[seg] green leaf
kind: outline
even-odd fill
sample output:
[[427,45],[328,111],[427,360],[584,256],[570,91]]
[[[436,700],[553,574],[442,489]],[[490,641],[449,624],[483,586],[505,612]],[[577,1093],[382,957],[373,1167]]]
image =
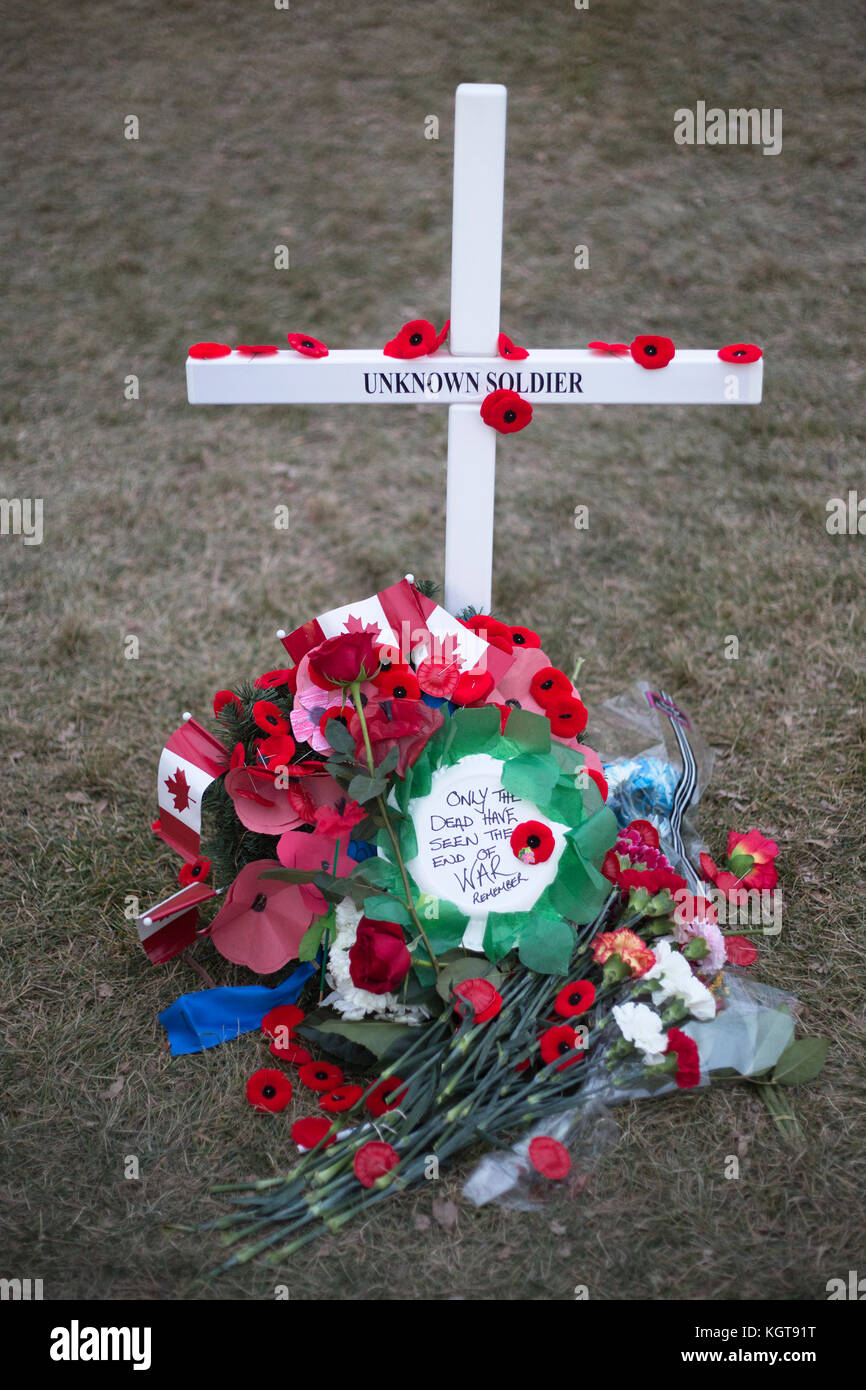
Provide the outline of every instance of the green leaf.
[[[436,906],[435,915],[432,910],[432,902],[426,900],[419,914],[423,923],[425,932],[437,957],[444,952],[461,945],[468,921],[468,917],[449,901],[441,898],[435,900]],[[423,941],[418,952],[419,958],[426,956]]]
[[325,737],[333,750],[339,753],[355,754],[355,741],[344,723],[334,717],[328,721],[325,728]]
[[263,879],[280,880],[294,884],[306,884],[314,882],[320,874],[321,870],[304,870],[293,868],[283,868],[264,871],[258,876]]
[[498,739],[501,725],[500,711],[494,706],[487,705],[474,709],[457,709],[451,721],[453,735],[447,746],[447,759],[452,764],[466,754],[485,751],[485,747]]
[[485,954],[491,962],[499,961],[513,949],[517,942],[521,930],[526,924],[526,915],[521,913],[503,913],[489,912],[483,938],[483,947]]
[[805,1038],[791,1044],[778,1059],[771,1078],[774,1083],[786,1085],[797,1085],[812,1080],[823,1068],[829,1048],[829,1041],[821,1038]]
[[514,796],[528,800],[541,808],[545,805],[559,778],[559,765],[551,754],[523,753],[506,761],[503,767],[502,780],[503,787]]
[[736,854],[729,860],[730,870],[737,879],[741,879],[747,875],[753,867],[755,862],[753,856],[746,854]]
[[[335,1036],[344,1038],[357,1046],[364,1047],[376,1057],[381,1057],[387,1049],[399,1040],[407,1036],[407,1025],[385,1021],[367,1020],[350,1021],[330,1016],[316,1023],[314,1031],[318,1034],[331,1038]],[[304,1033],[303,1027],[299,1027],[298,1031]],[[417,1036],[417,1029],[411,1032]]]
[[363,774],[357,774],[348,785],[348,794],[354,800],[362,804],[383,794],[387,789],[387,781],[381,777],[372,778]]
[[533,918],[522,930],[518,949],[521,963],[531,970],[545,974],[563,975],[567,973],[576,938],[576,932],[568,923],[560,919]]
[[569,834],[569,838],[582,858],[597,866],[601,864],[607,851],[615,844],[618,832],[617,818],[609,807],[602,806],[578,827]]
[[411,919],[408,911],[404,904],[389,894],[384,893],[377,896],[365,898],[363,904],[363,914],[371,920],[394,922],[405,927],[410,925]]
[[376,770],[379,775],[386,777],[396,769],[399,758],[399,750],[396,745],[391,748],[382,761],[377,765]]
[[583,861],[572,847],[568,845],[559,860],[557,877],[547,890],[547,896],[552,906],[570,921],[580,924],[588,923],[601,909],[611,892],[611,885],[594,866]]
[[468,979],[486,978],[497,990],[502,982],[503,976],[490,961],[468,956],[464,956],[454,961],[442,965],[436,985],[437,994],[447,1003],[450,999],[451,993],[454,986]]
[[309,962],[315,960],[326,929],[330,930],[334,924],[334,918],[333,913],[328,913],[316,919],[305,933],[299,945],[298,958],[300,962]]
[[356,881],[364,881],[375,886],[393,887],[399,877],[397,866],[377,854],[359,862],[351,872],[351,877]]
[[506,723],[505,740],[517,744],[523,752],[545,754],[551,751],[551,741],[550,722],[546,717],[526,710],[513,709]]

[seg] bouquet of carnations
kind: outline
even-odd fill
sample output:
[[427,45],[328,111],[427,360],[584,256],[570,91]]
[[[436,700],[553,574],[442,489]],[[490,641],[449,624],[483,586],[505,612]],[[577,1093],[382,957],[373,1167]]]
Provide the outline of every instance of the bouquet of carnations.
[[[688,740],[677,730],[685,767],[666,803],[633,817],[620,770],[581,741],[588,715],[571,677],[551,664],[535,631],[467,611],[457,619],[436,604],[426,587],[406,579],[368,600],[327,613],[282,638],[292,663],[215,697],[219,739],[189,721],[168,742],[160,769],[160,816],[153,829],[184,856],[180,891],[139,919],[143,943],[152,960],[165,960],[203,935],[228,959],[266,976],[298,962],[254,1014],[272,1056],[248,1081],[247,1098],[257,1111],[281,1113],[300,1087],[310,1112],[290,1126],[298,1160],[287,1174],[216,1189],[234,1192],[238,1210],[213,1223],[239,1244],[231,1264],[268,1250],[278,1259],[405,1187],[438,1175],[440,1166],[474,1145],[518,1140],[510,1174],[559,1181],[570,1171],[569,1137],[581,1116],[623,1099],[697,1087],[715,1076],[760,1079],[778,1114],[789,1114],[776,1088],[814,1076],[827,1050],[819,1040],[794,1041],[794,1022],[781,994],[752,987],[741,969],[757,957],[751,940],[731,930],[731,902],[776,890],[776,844],[756,831],[730,837],[724,867],[703,855],[696,871],[684,849],[679,827],[696,783],[687,784]],[[479,1202],[503,1193],[502,1182],[476,1174],[467,1194]],[[202,804],[211,827],[208,859],[200,850]],[[198,906],[211,901],[219,910],[201,931]],[[224,894],[207,883],[212,871],[232,879]]]

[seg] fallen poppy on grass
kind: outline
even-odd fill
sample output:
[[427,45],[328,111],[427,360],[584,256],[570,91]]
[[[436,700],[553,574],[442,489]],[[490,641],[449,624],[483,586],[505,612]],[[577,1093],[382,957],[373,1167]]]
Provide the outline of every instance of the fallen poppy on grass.
[[292,1084],[282,1072],[272,1069],[262,1069],[255,1072],[249,1079],[246,1086],[246,1096],[250,1104],[257,1110],[273,1112],[281,1112],[292,1098]]
[[365,1098],[365,1106],[373,1118],[378,1118],[387,1112],[398,1107],[405,1095],[405,1085],[401,1078],[394,1076],[380,1079]]
[[318,1061],[306,1064],[301,1067],[299,1073],[299,1079],[303,1085],[312,1090],[325,1093],[333,1090],[342,1085],[344,1078],[342,1070],[337,1065]]
[[741,935],[729,935],[724,938],[728,962],[739,967],[749,967],[758,959],[758,952],[753,942]]
[[532,1166],[542,1175],[553,1180],[562,1180],[571,1169],[571,1159],[563,1144],[549,1136],[538,1136],[529,1143],[528,1155]]
[[330,1114],[342,1113],[352,1109],[364,1093],[364,1087],[357,1085],[343,1085],[320,1096],[319,1107]]
[[[312,1149],[326,1136],[331,1128],[331,1122],[323,1117],[310,1117],[297,1120],[292,1126],[291,1135],[294,1142],[303,1149]],[[336,1142],[336,1134],[332,1134],[325,1141],[324,1147],[328,1147]]]
[[270,1052],[278,1059],[300,1067],[311,1062],[312,1058],[310,1052],[305,1048],[293,1042],[287,1042],[282,1045],[277,1041],[270,1043]]
[[284,1042],[295,1037],[295,1027],[305,1019],[305,1013],[299,1006],[291,1004],[276,1006],[264,1015],[261,1022],[261,1028],[264,1036]]

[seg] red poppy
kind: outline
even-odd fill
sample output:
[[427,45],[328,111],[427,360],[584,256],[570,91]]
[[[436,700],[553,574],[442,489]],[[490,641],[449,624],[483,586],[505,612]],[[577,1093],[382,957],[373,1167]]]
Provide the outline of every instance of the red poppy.
[[384,355],[400,359],[410,359],[431,354],[440,346],[449,325],[446,325],[441,338],[433,324],[426,320],[420,319],[407,322],[393,339],[387,342],[383,350]]
[[188,354],[193,359],[209,359],[223,357],[231,354],[232,349],[229,345],[215,342],[201,342],[190,346]]
[[510,655],[513,647],[512,636],[512,630],[506,625],[486,614],[476,614],[462,621],[462,625],[474,632],[484,641]]
[[555,840],[553,834],[547,825],[537,820],[528,820],[517,825],[512,832],[510,839],[510,846],[516,857],[523,863],[530,865],[546,862],[552,856],[555,846]]
[[629,349],[633,360],[646,369],[658,369],[667,365],[675,355],[675,346],[671,339],[662,336],[652,335],[638,335],[631,344]]
[[393,1076],[383,1078],[379,1081],[366,1097],[365,1104],[369,1112],[374,1118],[378,1118],[387,1112],[396,1108],[401,1104],[406,1092],[405,1084],[401,1078]]
[[[302,1149],[313,1149],[326,1136],[331,1128],[331,1122],[323,1117],[301,1118],[293,1123],[291,1131],[292,1140]],[[332,1134],[325,1141],[325,1148],[336,1142],[336,1134]]]
[[528,628],[520,626],[513,626],[508,629],[511,642],[513,646],[529,648],[540,648],[541,644],[541,640],[538,633]]
[[754,944],[746,937],[739,935],[729,935],[724,938],[728,963],[742,967],[749,967],[757,960],[758,952]]
[[235,744],[229,762],[229,769],[232,770],[245,767],[246,755],[244,744],[241,741]]
[[262,1069],[255,1072],[249,1079],[246,1086],[246,1096],[250,1104],[257,1110],[276,1112],[282,1111],[292,1098],[292,1084],[282,1072],[272,1069]]
[[[400,700],[396,698],[382,703],[370,701],[365,708],[366,726],[377,766],[395,746],[398,750],[398,761],[395,771],[397,776],[404,777],[408,766],[415,762],[432,736],[443,723],[443,716],[440,710],[432,708],[422,701]],[[366,762],[365,745],[358,716],[354,710],[350,714],[348,728],[355,741],[355,756],[358,761]]]
[[272,345],[239,345],[237,351],[241,353],[252,357],[259,356],[268,356],[276,354],[278,350],[276,346]]
[[366,818],[367,812],[359,803],[344,797],[334,806],[328,805],[317,807],[314,812],[316,828],[322,834],[335,839],[350,835],[352,829]]
[[372,1188],[378,1180],[399,1164],[399,1156],[392,1146],[383,1142],[372,1141],[363,1145],[356,1153],[353,1162],[353,1169],[359,1181],[365,1188]]
[[560,670],[551,666],[540,668],[532,678],[530,684],[530,693],[533,699],[546,711],[552,703],[572,696],[572,684],[566,674]]
[[223,710],[229,705],[233,705],[238,716],[242,717],[244,713],[244,707],[239,697],[233,692],[229,690],[221,690],[216,693],[213,699],[213,710],[215,717],[219,718]]
[[305,356],[315,358],[322,358],[329,355],[329,349],[325,344],[306,334],[294,333],[288,333],[287,340],[290,348]]
[[305,1012],[296,1005],[280,1005],[274,1007],[263,1016],[261,1023],[261,1028],[264,1035],[280,1042],[284,1042],[295,1037],[295,1027],[305,1019]]
[[489,671],[475,673],[463,672],[459,677],[450,698],[455,705],[468,706],[483,702],[493,689],[495,684],[494,679]]
[[450,317],[445,323],[436,338],[436,348],[438,349],[444,342],[450,330]]
[[[558,1057],[563,1056],[577,1048],[579,1044],[577,1033],[570,1025],[563,1024],[550,1027],[540,1037],[540,1049],[542,1058],[546,1064],[554,1063]],[[582,1051],[556,1068],[558,1072],[581,1060],[583,1053]]]
[[340,634],[323,642],[309,654],[308,665],[309,672],[315,683],[327,688],[350,685],[356,681],[368,680],[374,676],[380,665],[379,655],[371,631],[354,631]]
[[549,1136],[538,1136],[529,1143],[528,1155],[532,1166],[545,1177],[555,1180],[562,1180],[571,1169],[571,1159],[566,1149],[560,1142]]
[[499,333],[497,343],[499,355],[504,358],[512,360],[525,360],[529,355],[528,350],[516,344],[504,333]]
[[545,713],[550,722],[552,734],[559,738],[572,738],[580,734],[586,726],[588,716],[586,708],[581,700],[573,696],[552,700],[545,709]]
[[629,348],[628,344],[616,343],[609,343],[599,340],[588,342],[588,350],[604,355],[622,356],[628,354]]
[[692,1088],[698,1085],[700,1080],[700,1064],[699,1051],[696,1043],[679,1029],[674,1027],[668,1031],[666,1053],[675,1053],[677,1060],[675,1079],[678,1088]]
[[421,687],[414,673],[408,666],[394,664],[385,670],[381,670],[373,680],[381,699],[394,698],[418,700],[421,696]]
[[747,364],[759,360],[762,356],[762,350],[754,344],[746,343],[736,343],[725,346],[718,350],[718,357],[724,362],[738,364]]
[[258,700],[253,703],[252,712],[253,718],[257,726],[269,734],[285,735],[290,733],[290,725],[289,721],[272,701],[264,700]]
[[186,887],[198,881],[206,879],[211,869],[211,860],[198,856],[194,861],[184,864],[179,873],[178,880],[180,887]]
[[270,1044],[270,1052],[278,1059],[300,1067],[311,1062],[312,1058],[310,1052],[305,1048],[292,1042],[288,1042],[283,1045],[275,1041]]
[[330,1114],[342,1113],[352,1109],[364,1093],[365,1088],[359,1085],[350,1084],[338,1087],[322,1095],[319,1101],[319,1107]]
[[588,980],[582,979],[565,985],[559,992],[554,1003],[554,1009],[556,1013],[565,1018],[574,1017],[586,1012],[594,1003],[596,994],[595,986]]
[[155,833],[160,833],[162,829],[159,817],[151,823],[151,830]]
[[530,402],[513,390],[502,388],[489,393],[485,398],[480,408],[481,417],[484,423],[502,433],[510,433],[522,430],[530,423],[533,413],[533,408]]
[[344,1076],[339,1066],[321,1061],[315,1061],[301,1066],[299,1073],[299,1079],[308,1089],[325,1093],[333,1090],[343,1084]]
[[258,677],[255,682],[255,687],[261,689],[274,689],[287,684],[291,690],[293,675],[295,686],[297,679],[294,668],[279,668],[266,672]]
[[463,981],[454,987],[454,993],[469,1009],[458,1004],[454,1005],[461,1017],[466,1017],[470,1009],[474,1012],[473,1024],[483,1024],[498,1014],[502,1006],[502,997],[489,980],[482,978],[475,978]]
[[293,738],[287,734],[280,734],[256,740],[255,745],[258,756],[267,768],[286,766],[295,752],[296,746]]

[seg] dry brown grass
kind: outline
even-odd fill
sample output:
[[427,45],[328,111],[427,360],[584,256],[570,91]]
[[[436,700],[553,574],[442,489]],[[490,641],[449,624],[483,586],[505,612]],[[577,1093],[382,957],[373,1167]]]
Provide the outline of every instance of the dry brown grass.
[[[738,0],[722,7],[593,2],[586,13],[547,3],[296,4],[288,14],[224,1],[112,5],[98,1],[43,14],[21,6],[7,20],[4,376],[0,494],[45,498],[43,546],[2,537],[4,923],[3,1274],[44,1278],[46,1297],[272,1297],[275,1282],[289,1282],[293,1297],[567,1299],[584,1282],[594,1298],[823,1298],[826,1279],[863,1266],[863,538],[827,535],[825,501],[862,484],[861,280],[864,115],[857,97],[863,40],[860,6]],[[176,863],[148,837],[157,751],[184,707],[203,714],[214,689],[274,664],[273,630],[413,571],[438,577],[443,558],[444,416],[438,409],[192,410],[184,402],[183,353],[192,340],[274,341],[297,326],[346,345],[380,342],[410,315],[445,318],[448,293],[452,89],[461,79],[505,81],[511,93],[502,325],[523,342],[572,343],[654,329],[692,346],[751,338],[766,347],[766,400],[758,410],[539,410],[531,429],[501,446],[495,606],[540,628],[557,663],[584,656],[583,696],[598,702],[643,673],[677,692],[721,755],[700,823],[717,850],[729,828],[760,824],[780,840],[786,911],[782,938],[763,947],[757,974],[801,995],[805,1028],[833,1039],[826,1073],[795,1097],[806,1138],[793,1152],[745,1087],[619,1111],[620,1142],[581,1190],[559,1195],[542,1217],[462,1208],[455,1232],[425,1226],[434,1193],[406,1197],[278,1271],[251,1267],[215,1286],[198,1282],[216,1242],[170,1229],[220,1210],[206,1195],[212,1180],[265,1174],[288,1159],[287,1122],[249,1113],[242,1082],[262,1056],[258,1039],[171,1061],[155,1013],[198,981],[180,962],[152,969],[122,914],[126,894],[152,901],[171,885]],[[696,102],[784,107],[784,153],[675,148],[672,110]],[[292,271],[272,270],[273,245],[291,245]],[[741,1151],[741,1180],[723,1180],[724,1155]],[[293,508],[288,536],[270,525],[279,502]],[[123,377],[140,375],[141,401],[123,401]],[[575,243],[589,243],[590,271],[573,271]],[[590,505],[590,531],[573,530],[575,503]],[[124,1181],[124,1155],[139,1155],[142,1180]],[[137,145],[121,138],[127,113],[142,121]],[[428,112],[442,119],[440,142],[422,139]],[[140,660],[122,659],[127,633],[140,635]],[[740,635],[740,660],[723,659],[727,634]],[[221,981],[241,977],[215,959]]]

